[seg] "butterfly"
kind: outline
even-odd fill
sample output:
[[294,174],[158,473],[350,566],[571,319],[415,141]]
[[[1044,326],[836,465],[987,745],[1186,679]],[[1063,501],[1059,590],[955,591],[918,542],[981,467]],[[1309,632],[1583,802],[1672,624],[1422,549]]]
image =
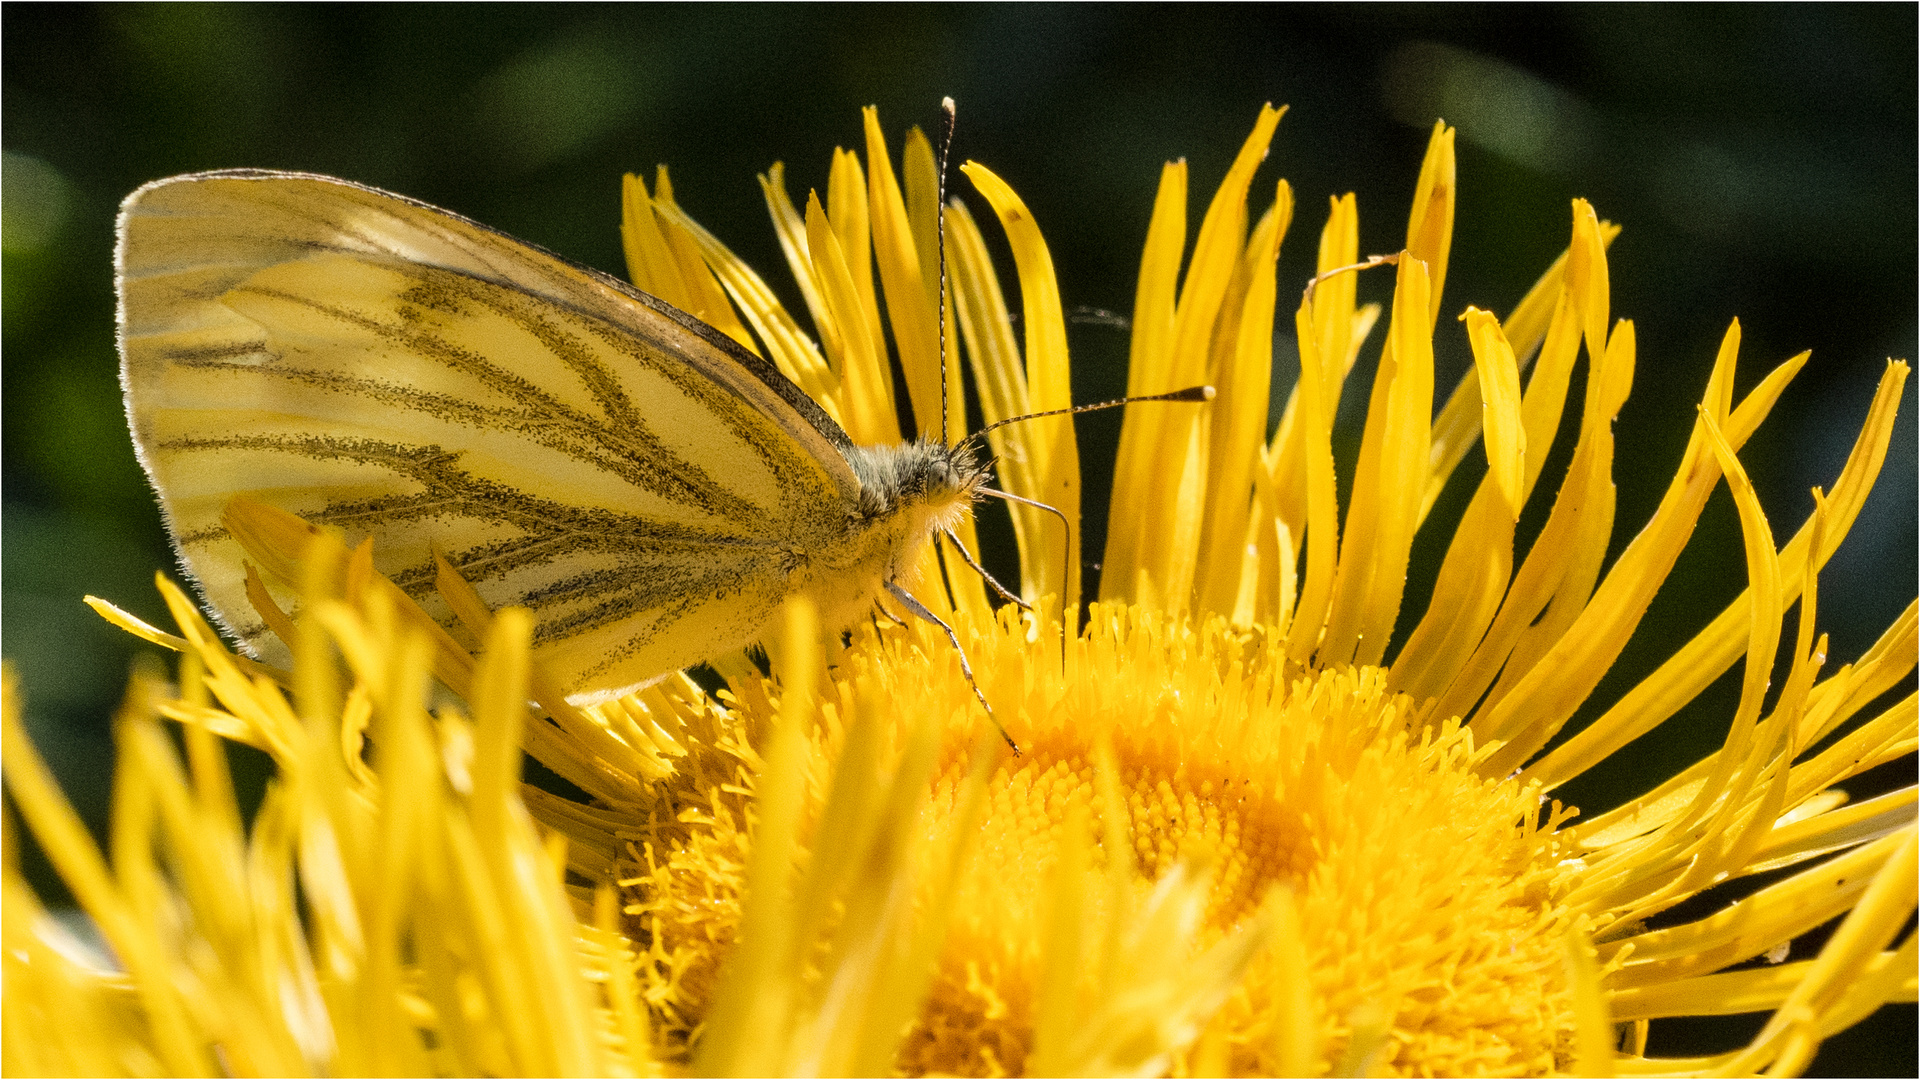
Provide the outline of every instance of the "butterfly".
[[[221,521],[230,500],[244,496],[373,543],[375,565],[451,631],[458,621],[434,588],[436,551],[493,607],[521,604],[535,614],[534,656],[579,705],[613,697],[762,638],[789,596],[811,597],[825,626],[844,628],[872,610],[881,591],[925,616],[903,587],[921,550],[970,511],[989,474],[970,447],[925,439],[895,446],[861,446],[777,368],[695,318],[622,282],[435,206],[348,181],[304,173],[239,170],[182,175],[144,185],[123,202],[117,225],[116,272],[122,386],[136,453],[154,488],[182,565],[225,629],[253,655],[285,665],[290,655],[248,602],[243,551]],[[293,592],[269,581],[269,593],[290,609]]]

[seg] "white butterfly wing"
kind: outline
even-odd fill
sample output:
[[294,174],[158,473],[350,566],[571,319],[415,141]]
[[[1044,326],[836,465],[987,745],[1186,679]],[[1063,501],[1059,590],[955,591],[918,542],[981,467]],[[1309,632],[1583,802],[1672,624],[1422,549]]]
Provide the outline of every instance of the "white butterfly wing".
[[784,596],[796,553],[822,550],[846,530],[846,509],[859,494],[843,431],[772,367],[686,315],[613,280],[428,205],[322,176],[250,172],[189,175],[144,186],[123,204],[118,249],[122,377],[136,449],[157,490],[184,563],[233,634],[270,659],[286,654],[245,601],[242,551],[219,523],[228,500],[239,493],[343,530],[351,542],[373,535],[376,565],[449,626],[455,622],[433,591],[432,545],[443,552],[491,605],[524,604],[537,614],[536,653],[579,698],[621,691],[752,640]]

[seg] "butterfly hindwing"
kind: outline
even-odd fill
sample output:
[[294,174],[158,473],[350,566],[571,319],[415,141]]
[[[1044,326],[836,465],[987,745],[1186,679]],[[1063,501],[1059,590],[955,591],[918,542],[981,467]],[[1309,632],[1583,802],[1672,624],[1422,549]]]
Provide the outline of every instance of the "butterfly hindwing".
[[830,546],[858,489],[839,429],[772,368],[651,298],[441,210],[340,181],[298,175],[246,173],[181,178],[142,188],[122,208],[119,253],[123,379],[136,445],[161,498],[184,562],[232,631],[271,658],[285,655],[245,601],[242,553],[218,522],[229,498],[243,494],[375,542],[376,565],[450,626],[454,620],[432,591],[432,546],[438,546],[491,605],[526,604],[537,614],[536,651],[564,683],[585,693],[618,691],[748,641],[783,597],[793,549]]

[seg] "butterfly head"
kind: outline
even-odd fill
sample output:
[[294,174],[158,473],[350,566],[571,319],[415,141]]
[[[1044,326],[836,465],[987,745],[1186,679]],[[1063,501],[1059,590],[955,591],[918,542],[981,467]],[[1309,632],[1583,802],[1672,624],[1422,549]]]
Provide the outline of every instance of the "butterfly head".
[[936,441],[922,439],[890,447],[865,447],[852,461],[861,483],[861,514],[871,520],[900,517],[924,519],[927,534],[949,527],[968,514],[991,472],[967,444],[949,448]]

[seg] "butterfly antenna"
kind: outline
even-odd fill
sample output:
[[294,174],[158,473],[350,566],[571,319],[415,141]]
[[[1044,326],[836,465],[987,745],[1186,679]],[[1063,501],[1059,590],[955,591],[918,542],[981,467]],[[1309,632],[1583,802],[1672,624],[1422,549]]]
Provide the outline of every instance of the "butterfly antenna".
[[886,590],[903,608],[916,617],[939,627],[949,639],[958,658],[961,669],[976,698],[997,730],[1016,756],[1020,756],[1022,750],[999,721],[978,683],[957,634],[949,624],[939,618],[896,583],[888,580],[885,585]]
[[950,445],[949,426],[947,343],[948,327],[947,295],[948,274],[944,251],[945,239],[944,216],[947,177],[951,147],[956,121],[955,101],[949,96],[943,98],[941,106],[941,142],[938,157],[936,193],[936,259],[938,266],[938,336],[941,379],[941,444],[943,448]]
[[1102,402],[1034,412],[1008,418],[987,425],[969,436],[967,442],[981,441],[990,431],[1013,424],[1046,417],[1077,414],[1145,402],[1209,402],[1217,395],[1213,386],[1199,385],[1160,394],[1133,396]]
[[[1094,411],[1140,402],[1208,402],[1216,396],[1213,386],[1200,385],[1160,394],[1128,397],[1104,402],[1041,411],[1008,418],[988,425],[968,436],[964,443],[984,443],[985,436],[993,430],[1011,424],[1040,418]],[[980,493],[1045,511],[1059,519],[1064,529],[1071,535],[1072,526],[1064,513],[1052,505],[991,488],[981,488]],[[1005,590],[968,557],[968,562],[1005,596]],[[1064,567],[1063,582],[1071,578],[1071,565]],[[1066,548],[1071,551],[1070,541]]]

